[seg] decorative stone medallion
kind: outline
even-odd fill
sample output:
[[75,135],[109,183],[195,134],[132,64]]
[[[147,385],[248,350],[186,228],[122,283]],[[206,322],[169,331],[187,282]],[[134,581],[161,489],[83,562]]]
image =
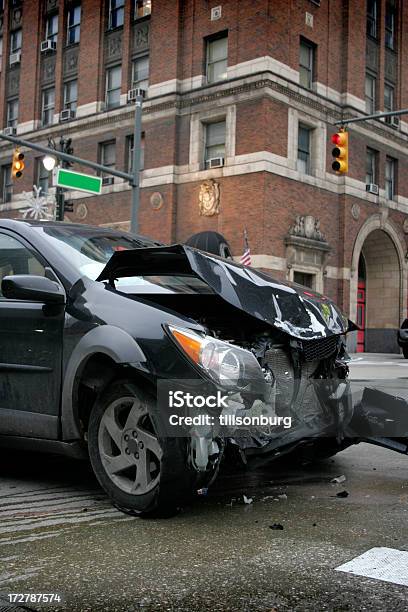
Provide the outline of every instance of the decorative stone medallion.
[[75,208],[75,215],[78,219],[83,220],[87,217],[88,213],[88,209],[85,203],[81,202]]
[[162,194],[159,192],[155,192],[151,195],[150,199],[150,203],[153,209],[155,210],[159,210],[162,208],[164,200]]
[[406,218],[403,223],[403,230],[405,234],[408,234],[408,218]]
[[352,205],[351,212],[353,219],[357,221],[359,219],[360,215],[360,206],[357,202]]

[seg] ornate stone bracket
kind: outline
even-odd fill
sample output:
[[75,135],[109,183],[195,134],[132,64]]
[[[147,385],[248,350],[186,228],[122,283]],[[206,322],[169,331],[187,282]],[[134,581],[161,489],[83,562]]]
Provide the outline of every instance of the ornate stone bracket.
[[286,259],[288,271],[295,267],[305,271],[309,270],[319,276],[318,283],[319,288],[323,286],[323,277],[331,251],[331,247],[324,237],[320,229],[320,221],[311,215],[304,216],[298,215],[294,223],[285,239],[286,251]]

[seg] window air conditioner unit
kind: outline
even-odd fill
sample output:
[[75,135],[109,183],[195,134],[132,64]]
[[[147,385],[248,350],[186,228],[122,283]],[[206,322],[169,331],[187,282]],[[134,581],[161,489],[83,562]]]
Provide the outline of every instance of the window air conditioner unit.
[[391,126],[395,128],[399,128],[400,124],[400,120],[398,116],[391,116],[391,120],[390,122]]
[[145,95],[145,90],[138,88],[134,88],[127,91],[127,102],[133,102],[137,99],[136,98],[138,95],[143,97],[144,99]]
[[102,186],[114,185],[114,177],[110,176],[106,177],[103,177],[102,180]]
[[16,135],[17,131],[15,127],[12,127],[10,126],[3,129],[3,134],[7,136],[12,136]]
[[75,111],[70,109],[65,109],[61,111],[59,115],[59,121],[62,122],[68,121],[75,118]]
[[56,43],[56,42],[49,40],[44,40],[43,42],[42,40],[40,47],[41,53],[51,52],[52,51],[56,51],[57,46]]
[[21,62],[21,51],[20,51],[13,53],[10,55],[9,62],[10,66],[12,66]]
[[217,157],[215,158],[211,158],[206,160],[205,165],[206,163],[206,168],[209,169],[218,168],[224,166],[224,158],[222,157]]
[[377,195],[379,194],[379,188],[377,184],[369,183],[371,184],[366,184],[366,190],[367,192],[372,194]]

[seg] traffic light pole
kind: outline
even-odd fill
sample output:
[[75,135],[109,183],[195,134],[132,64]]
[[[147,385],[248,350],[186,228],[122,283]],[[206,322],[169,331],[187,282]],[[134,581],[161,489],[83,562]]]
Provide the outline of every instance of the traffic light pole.
[[[99,172],[120,178],[128,182],[131,187],[131,232],[138,232],[138,218],[140,198],[140,158],[141,136],[142,108],[144,95],[144,91],[139,89],[136,96],[134,128],[133,155],[132,157],[133,165],[132,173],[124,172],[73,155],[20,138],[16,136],[10,136],[0,132],[0,140],[5,140],[15,145],[37,151],[45,155],[49,155],[66,162],[74,163],[91,168]],[[57,209],[64,206],[64,192],[60,193],[57,187]]]
[[132,175],[132,179],[131,183],[132,187],[131,208],[131,220],[130,231],[134,233],[138,233],[138,219],[140,203],[140,168],[141,146],[142,107],[144,95],[144,91],[138,88],[135,103],[135,114],[133,140]]
[[396,111],[390,111],[368,115],[361,117],[342,120],[334,122],[334,126],[335,125],[345,126],[351,123],[362,122],[371,119],[378,119],[384,117],[398,116],[401,115],[408,114],[408,109],[403,109]]

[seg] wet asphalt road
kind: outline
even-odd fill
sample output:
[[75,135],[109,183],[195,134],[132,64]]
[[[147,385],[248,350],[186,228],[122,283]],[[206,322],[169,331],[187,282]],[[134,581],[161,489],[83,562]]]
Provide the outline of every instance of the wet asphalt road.
[[[408,551],[408,457],[369,445],[359,445],[348,449],[334,458],[308,467],[289,467],[284,462],[254,471],[222,476],[207,498],[198,498],[178,516],[165,520],[148,521],[126,516],[113,509],[99,488],[87,465],[48,457],[8,454],[1,454],[0,473],[0,593],[60,593],[66,600],[60,607],[29,605],[32,610],[55,609],[74,611],[191,610],[246,610],[250,611],[293,610],[408,610],[408,587],[334,571],[337,566],[378,545]],[[382,378],[390,390],[403,388],[408,374],[408,363],[398,356],[369,355],[352,364],[352,375],[355,380]],[[338,485],[329,483],[332,478],[344,474],[347,481]],[[340,490],[348,490],[347,498],[335,497]],[[244,504],[242,494],[254,499],[251,504]],[[283,530],[270,529],[274,523],[282,524]]]

